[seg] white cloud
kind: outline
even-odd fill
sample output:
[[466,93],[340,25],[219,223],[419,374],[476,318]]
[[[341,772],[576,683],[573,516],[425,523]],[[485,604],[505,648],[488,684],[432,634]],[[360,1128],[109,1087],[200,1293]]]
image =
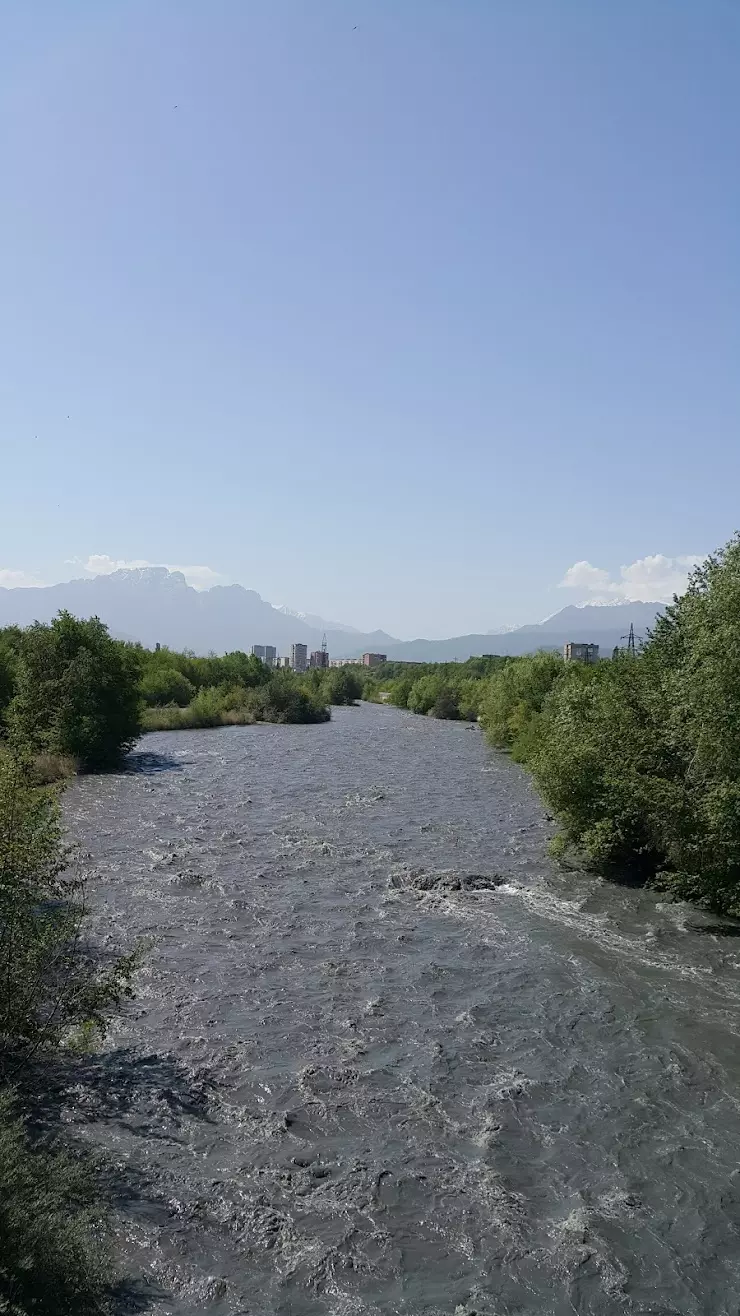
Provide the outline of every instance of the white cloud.
[[208,588],[216,584],[224,583],[224,576],[206,565],[193,565],[185,566],[169,565],[170,570],[183,572],[188,583],[196,589],[200,590]]
[[172,571],[179,571],[184,575],[188,584],[201,591],[223,581],[223,576],[206,565],[180,565],[165,563],[156,563],[141,559],[128,560],[111,558],[108,554],[92,554],[82,563],[83,569],[93,575],[101,575],[110,574],[118,570],[145,568],[155,566],[163,566]]
[[41,587],[43,583],[31,574],[21,570],[16,570],[8,568],[0,568],[0,587],[9,588],[37,588]]
[[[611,578],[607,570],[593,566],[586,559],[573,564],[559,583],[560,587],[578,589],[582,593],[611,596],[605,601],[616,601],[622,598],[626,601],[667,602],[685,589],[690,571],[704,560],[701,555],[679,555],[671,558],[659,553],[645,557],[620,568],[620,575],[618,579]],[[591,602],[602,602],[602,599],[592,599]]]
[[155,565],[145,560],[121,560],[112,559],[108,554],[91,554],[82,564],[85,570],[94,575],[110,574],[121,569],[135,569]]
[[610,585],[608,572],[600,568],[595,567],[585,560],[581,560],[570,567],[565,574],[563,580],[559,582],[560,587],[575,588],[589,592],[604,589],[608,590]]

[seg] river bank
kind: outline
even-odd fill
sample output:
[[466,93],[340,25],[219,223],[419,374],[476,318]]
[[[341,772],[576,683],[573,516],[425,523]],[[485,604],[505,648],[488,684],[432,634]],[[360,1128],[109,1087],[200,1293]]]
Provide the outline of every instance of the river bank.
[[64,795],[66,821],[91,855],[95,933],[104,940],[154,939],[131,1015],[117,1026],[102,1057],[84,1063],[66,1099],[70,1128],[117,1162],[119,1249],[124,1268],[137,1279],[139,1308],[176,1314],[453,1313],[733,1313],[738,1282],[735,1170],[740,1152],[738,1029],[740,956],[716,919],[637,889],[614,887],[584,874],[561,874],[545,855],[552,828],[526,774],[465,725],[422,718],[384,706],[338,709],[326,725],[237,728],[147,736],[121,774],[77,779]]

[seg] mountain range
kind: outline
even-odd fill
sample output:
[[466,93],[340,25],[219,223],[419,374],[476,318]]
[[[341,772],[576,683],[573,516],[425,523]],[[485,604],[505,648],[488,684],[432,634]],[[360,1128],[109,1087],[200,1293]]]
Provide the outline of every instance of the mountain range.
[[518,655],[542,648],[559,648],[568,641],[597,642],[605,655],[622,642],[633,622],[637,636],[644,636],[663,606],[659,603],[627,603],[566,607],[542,623],[514,628],[501,633],[473,634],[442,640],[401,641],[380,630],[364,633],[339,623],[325,622],[322,618],[272,606],[257,593],[240,585],[218,586],[199,591],[188,585],[183,574],[161,566],[126,570],[39,588],[0,588],[0,626],[50,620],[63,608],[78,616],[99,616],[115,635],[152,647],[158,642],[176,649],[188,649],[200,654],[250,649],[253,644],[274,644],[279,654],[289,654],[291,643],[305,643],[310,651],[320,647],[325,632],[331,656],[353,658],[367,651],[385,653],[389,659],[412,661],[458,661],[483,653]]

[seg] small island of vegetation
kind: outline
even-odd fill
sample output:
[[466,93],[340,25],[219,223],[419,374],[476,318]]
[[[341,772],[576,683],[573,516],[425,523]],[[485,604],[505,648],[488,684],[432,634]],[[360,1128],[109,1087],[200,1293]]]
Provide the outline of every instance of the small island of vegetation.
[[331,705],[354,703],[362,694],[362,681],[351,671],[343,669],[316,670],[303,674],[269,668],[257,657],[240,652],[202,657],[165,648],[150,649],[114,639],[99,618],[81,620],[64,611],[50,624],[36,623],[28,628],[10,627],[0,630],[0,747],[29,757],[40,785],[76,772],[105,770],[117,765],[143,732],[260,723],[317,723],[329,720]]

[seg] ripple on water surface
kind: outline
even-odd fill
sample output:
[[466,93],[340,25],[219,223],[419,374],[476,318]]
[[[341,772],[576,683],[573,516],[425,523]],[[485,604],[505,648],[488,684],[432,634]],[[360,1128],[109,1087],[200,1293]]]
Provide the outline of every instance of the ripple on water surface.
[[92,855],[96,932],[112,944],[153,937],[132,1010],[101,1057],[81,1061],[66,1092],[68,1121],[111,1155],[123,1267],[134,1277],[130,1309],[190,1315],[369,1313],[651,1313],[656,1316],[738,1312],[738,952],[702,915],[579,875],[559,876],[544,857],[549,826],[528,778],[514,765],[488,751],[478,730],[371,706],[337,711],[327,726],[239,728],[147,736],[124,774],[79,780],[65,797],[70,828]]

